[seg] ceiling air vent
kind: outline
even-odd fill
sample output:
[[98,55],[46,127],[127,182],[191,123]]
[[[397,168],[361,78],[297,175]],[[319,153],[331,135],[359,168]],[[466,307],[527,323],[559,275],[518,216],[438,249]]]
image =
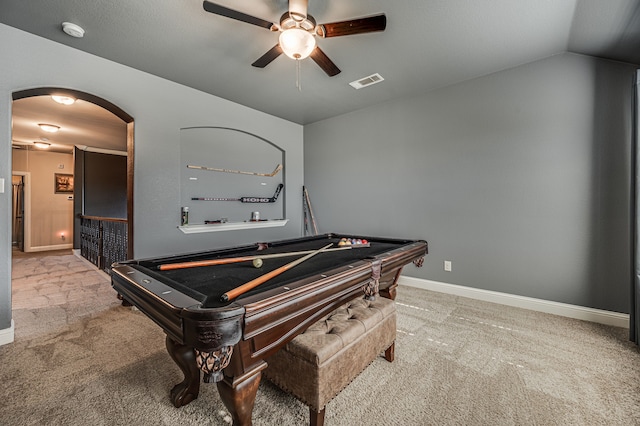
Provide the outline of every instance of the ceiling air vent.
[[358,89],[378,83],[384,80],[384,79],[380,74],[376,73],[366,77],[349,83],[350,85],[356,89]]

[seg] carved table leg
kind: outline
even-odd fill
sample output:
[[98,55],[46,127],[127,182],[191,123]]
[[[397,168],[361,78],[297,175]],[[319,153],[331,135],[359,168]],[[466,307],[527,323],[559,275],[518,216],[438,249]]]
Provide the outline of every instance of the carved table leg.
[[248,373],[238,378],[229,378],[226,375],[222,381],[217,382],[218,391],[223,402],[231,414],[233,419],[233,426],[250,426],[252,423],[252,412],[258,388],[261,378],[261,370],[266,368],[266,363],[262,363]]
[[170,394],[171,401],[175,407],[180,407],[188,404],[198,397],[200,385],[200,370],[197,365],[193,348],[180,344],[176,342],[167,335],[166,340],[167,350],[174,361],[182,371],[184,375],[184,380],[173,387]]
[[392,280],[390,285],[386,288],[381,288],[379,292],[381,296],[391,300],[395,300],[397,294],[398,280],[400,275],[402,271],[401,267],[396,273]]
[[381,296],[391,300],[395,300],[397,293],[397,284],[393,284],[393,285],[386,289],[380,289],[380,292],[379,292]]
[[133,306],[132,304],[125,299],[124,298],[121,294],[118,293],[117,295],[117,299],[120,300],[121,300],[121,305],[125,307],[129,307]]

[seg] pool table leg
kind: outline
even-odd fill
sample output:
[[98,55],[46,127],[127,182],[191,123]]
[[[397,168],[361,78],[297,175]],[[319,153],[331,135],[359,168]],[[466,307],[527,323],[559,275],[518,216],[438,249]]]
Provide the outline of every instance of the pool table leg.
[[[398,285],[397,281],[402,271],[401,267],[390,280],[391,283],[388,287],[380,288],[379,293],[381,296],[391,300],[395,300],[397,293],[397,289]],[[386,281],[387,277],[382,278]]]
[[258,388],[261,378],[261,370],[267,367],[266,363],[262,362],[254,367],[253,369],[239,377],[232,377],[225,376],[223,380],[216,383],[221,398],[226,407],[232,415],[234,426],[252,426],[252,413]]
[[197,365],[193,348],[181,344],[176,342],[168,336],[166,338],[166,347],[170,355],[174,361],[182,371],[184,375],[184,380],[173,387],[170,393],[170,397],[172,402],[175,407],[180,407],[188,404],[198,397],[200,385],[200,370]]

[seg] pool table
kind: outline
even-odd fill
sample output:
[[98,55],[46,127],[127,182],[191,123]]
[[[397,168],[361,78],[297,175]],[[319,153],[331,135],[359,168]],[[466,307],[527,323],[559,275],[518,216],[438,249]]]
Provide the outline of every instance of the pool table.
[[[184,374],[185,379],[170,391],[171,402],[177,407],[186,405],[198,396],[202,370],[205,382],[216,382],[221,398],[233,417],[234,425],[249,425],[262,370],[267,366],[265,360],[315,321],[342,304],[359,297],[375,297],[376,293],[394,300],[398,277],[403,267],[411,262],[420,267],[427,252],[427,242],[420,240],[407,240],[332,234],[315,236],[150,259],[130,260],[114,264],[112,268],[112,285],[125,303],[134,305],[162,328],[166,334],[166,347],[171,357]],[[246,292],[225,302],[223,294],[241,285],[259,278],[280,267],[285,271]],[[208,261],[229,258],[250,259],[234,263],[194,267],[192,262]],[[345,248],[337,244],[344,237],[363,239],[368,243]],[[313,256],[289,269],[283,267],[313,251]],[[262,264],[251,262],[255,257],[262,259]],[[185,263],[184,267],[173,269],[172,265]],[[314,253],[324,247],[325,251]]]

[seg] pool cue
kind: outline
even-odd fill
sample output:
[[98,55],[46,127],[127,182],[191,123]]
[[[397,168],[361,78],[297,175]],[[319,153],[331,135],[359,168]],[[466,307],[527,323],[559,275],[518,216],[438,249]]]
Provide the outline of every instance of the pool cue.
[[220,172],[241,174],[258,176],[271,177],[275,176],[276,174],[280,172],[283,166],[279,163],[272,173],[264,173],[250,172],[234,170],[219,168],[214,168],[201,166],[191,165],[187,165],[187,168],[194,169]]
[[[184,269],[196,267],[211,266],[252,261],[256,259],[268,259],[286,257],[309,254],[314,252],[316,250],[304,250],[306,251],[291,252],[277,253],[261,255],[255,255],[231,258],[209,259],[211,260],[193,261],[169,264],[162,264],[157,268],[162,271],[169,270]],[[351,249],[353,246],[343,246],[335,248],[327,249],[326,252]]]
[[312,257],[326,250],[333,245],[333,242],[305,256],[261,276],[223,294],[220,299],[222,302],[226,302],[239,296],[249,291],[263,283],[285,272]]

